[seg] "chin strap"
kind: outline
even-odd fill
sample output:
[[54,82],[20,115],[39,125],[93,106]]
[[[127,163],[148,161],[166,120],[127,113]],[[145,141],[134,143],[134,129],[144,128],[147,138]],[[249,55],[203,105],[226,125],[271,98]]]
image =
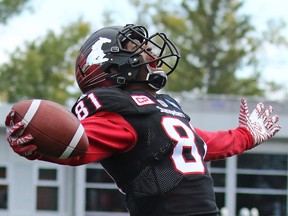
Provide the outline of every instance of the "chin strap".
[[147,73],[146,80],[140,80],[126,81],[126,83],[145,83],[149,85],[152,88],[158,91],[159,90],[163,88],[166,84],[167,80],[167,76],[163,71],[161,68],[154,69],[149,66],[147,66]]
[[167,80],[167,75],[165,74],[148,74],[147,76],[148,80],[145,82],[148,82],[148,85],[153,88],[153,89],[158,90],[162,89],[166,84]]
[[160,90],[161,89],[166,85],[167,79],[168,78],[164,71],[160,68],[151,67],[151,65],[146,65],[147,71],[146,81],[148,82],[149,86],[156,90]]
[[[143,83],[147,84],[152,88],[158,91],[159,90],[163,88],[166,84],[167,80],[167,76],[163,70],[161,69],[163,68],[156,68],[149,66],[151,65],[146,65],[147,72],[146,79],[144,80],[134,80],[136,79],[136,75],[132,72],[126,73],[128,72],[122,73],[122,76],[119,76],[119,74],[114,74],[116,75],[111,74],[111,76],[106,78],[106,79],[111,81],[115,84],[113,85],[119,87],[126,85],[124,84],[139,83]],[[131,80],[127,79],[127,78],[129,75],[133,77]]]
[[152,75],[148,75],[148,80],[144,80],[142,81],[138,80],[128,81],[124,82],[127,84],[134,83],[143,83],[147,84],[152,88],[158,91],[158,90],[162,89],[165,85],[167,81],[167,77],[166,77],[161,74],[162,75],[158,74],[150,74]]

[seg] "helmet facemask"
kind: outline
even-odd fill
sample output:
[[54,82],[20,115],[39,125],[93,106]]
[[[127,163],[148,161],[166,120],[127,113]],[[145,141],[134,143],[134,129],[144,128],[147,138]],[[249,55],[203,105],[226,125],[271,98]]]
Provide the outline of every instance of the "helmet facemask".
[[[158,90],[165,86],[168,75],[172,73],[175,69],[178,63],[180,56],[178,51],[175,45],[168,39],[164,33],[157,33],[149,36],[146,28],[142,26],[128,25],[123,30],[119,32],[119,37],[118,44],[120,48],[123,52],[130,52],[131,54],[128,60],[129,67],[130,67],[133,74],[134,75],[132,79],[127,79],[126,83],[132,83],[143,82],[136,79],[136,76],[140,69],[142,65],[146,65],[147,71],[146,83],[148,83],[153,89]],[[135,48],[131,51],[129,51],[124,47],[129,41],[135,44]],[[147,61],[144,61],[141,55],[143,52],[151,58]],[[151,48],[151,50],[147,50],[144,45],[149,45]],[[141,43],[134,43],[136,38]],[[119,72],[121,73],[121,67]]]

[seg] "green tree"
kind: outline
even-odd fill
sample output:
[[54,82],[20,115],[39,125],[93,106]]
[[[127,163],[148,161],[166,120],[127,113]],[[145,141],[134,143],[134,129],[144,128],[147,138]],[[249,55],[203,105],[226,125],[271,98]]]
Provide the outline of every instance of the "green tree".
[[[166,89],[170,91],[178,91],[198,89],[205,93],[230,94],[253,95],[258,95],[263,96],[265,91],[261,88],[259,84],[261,77],[258,68],[257,52],[263,42],[263,38],[255,35],[255,27],[251,25],[250,17],[239,12],[243,4],[243,1],[237,0],[193,0],[171,1],[161,0],[145,2],[138,0],[130,0],[138,10],[140,24],[146,21],[145,25],[151,25],[158,30],[165,32],[175,42],[179,49],[181,54],[181,60],[176,72],[170,76]],[[236,73],[244,69],[250,71],[250,78],[244,78],[238,77]],[[147,17],[151,17],[151,20],[143,20],[143,13]]]
[[29,0],[0,0],[0,23],[6,24],[9,19],[14,16],[19,14],[25,10],[27,9],[31,9],[28,5]]
[[27,98],[38,98],[51,100],[63,104],[73,95],[73,91],[70,91],[74,84],[74,65],[77,53],[80,47],[80,45],[90,31],[90,24],[83,22],[80,20],[75,23],[73,23],[64,28],[61,34],[57,36],[54,32],[49,31],[44,39],[37,39],[31,42],[26,42],[24,49],[17,48],[10,56],[10,62],[4,63],[0,69],[0,91],[2,100],[12,103]]

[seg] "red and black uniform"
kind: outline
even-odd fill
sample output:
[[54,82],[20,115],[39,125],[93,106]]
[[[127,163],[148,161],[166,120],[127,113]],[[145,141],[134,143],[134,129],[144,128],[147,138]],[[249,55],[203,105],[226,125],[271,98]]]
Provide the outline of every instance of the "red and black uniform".
[[63,160],[52,161],[60,164],[79,165],[99,161],[114,180],[121,191],[126,194],[127,206],[131,216],[162,216],[217,215],[218,209],[216,205],[213,187],[213,181],[207,169],[205,161],[220,159],[240,153],[253,147],[253,138],[245,128],[238,128],[234,130],[213,132],[206,132],[192,127],[190,119],[182,110],[178,103],[168,95],[160,94],[154,97],[140,90],[125,91],[115,88],[97,88],[81,96],[71,111],[81,120],[89,139],[90,145],[86,154],[80,157]]

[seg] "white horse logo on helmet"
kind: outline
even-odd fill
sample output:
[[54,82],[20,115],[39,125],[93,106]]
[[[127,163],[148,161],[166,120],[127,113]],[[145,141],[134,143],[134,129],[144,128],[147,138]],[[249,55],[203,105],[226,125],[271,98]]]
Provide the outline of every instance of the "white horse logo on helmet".
[[105,54],[102,49],[102,45],[105,43],[110,43],[111,41],[111,39],[100,37],[92,46],[92,50],[90,54],[87,57],[86,65],[89,66],[96,64],[102,63],[107,61],[110,59],[106,58],[105,59]]

